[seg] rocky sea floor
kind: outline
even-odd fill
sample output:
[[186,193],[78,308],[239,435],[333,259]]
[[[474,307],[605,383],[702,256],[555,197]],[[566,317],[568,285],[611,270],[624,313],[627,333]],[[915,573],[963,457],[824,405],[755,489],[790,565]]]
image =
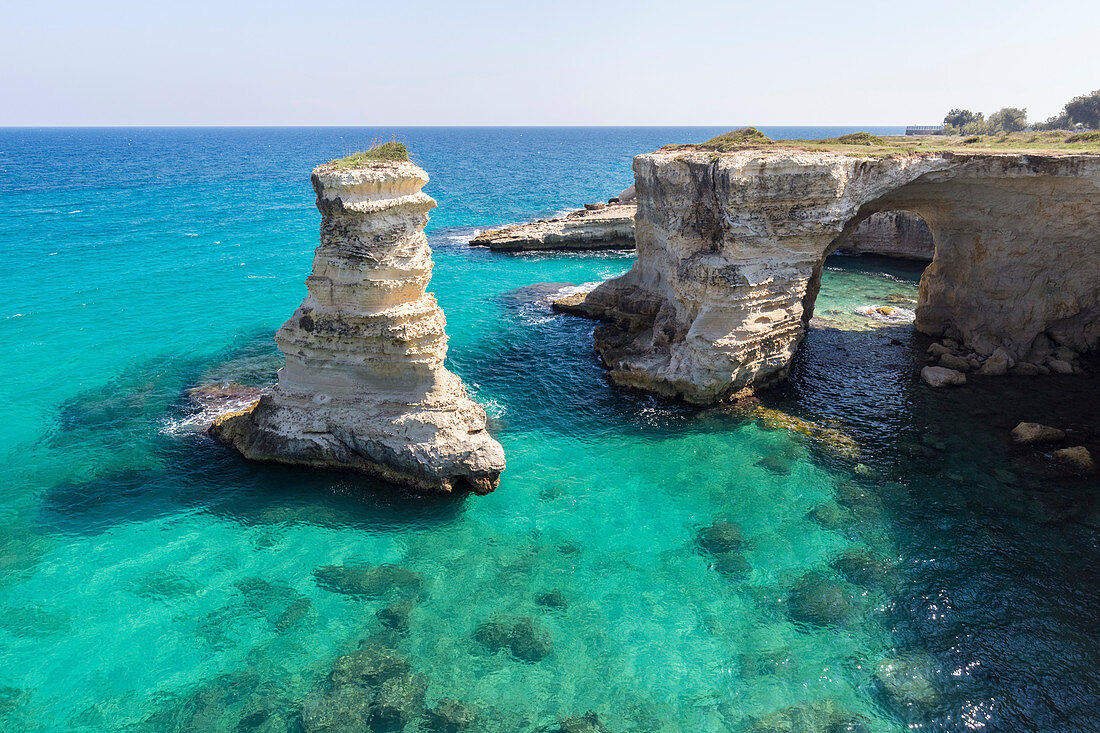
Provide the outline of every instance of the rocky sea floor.
[[[486,407],[509,459],[501,487],[488,497],[405,497],[355,476],[245,463],[199,430],[229,382],[265,388],[280,363],[270,335],[297,303],[317,224],[304,206],[257,225],[255,212],[194,230],[207,249],[195,249],[184,235],[167,240],[184,255],[219,252],[213,242],[235,243],[233,251],[177,269],[155,261],[137,270],[174,272],[193,287],[114,283],[135,268],[111,251],[78,252],[43,241],[41,268],[52,268],[49,251],[83,256],[86,281],[71,299],[63,279],[53,300],[5,313],[15,352],[0,541],[0,717],[4,730],[267,731],[391,731],[900,731],[904,730],[1077,731],[1100,729],[1100,600],[1098,480],[1064,473],[1041,450],[1013,446],[1007,434],[1022,419],[1063,427],[1092,447],[1100,433],[1094,363],[1084,375],[979,380],[950,391],[935,391],[916,378],[928,344],[898,311],[912,308],[920,267],[851,257],[829,261],[813,326],[787,383],[755,404],[696,409],[611,389],[591,348],[592,322],[550,312],[549,301],[564,287],[617,275],[630,267],[630,254],[501,256],[463,246],[472,230],[440,199],[433,284],[448,317],[452,364]],[[71,318],[64,345],[40,325]],[[210,273],[224,273],[206,290],[192,286]],[[139,205],[123,190],[115,206]]]

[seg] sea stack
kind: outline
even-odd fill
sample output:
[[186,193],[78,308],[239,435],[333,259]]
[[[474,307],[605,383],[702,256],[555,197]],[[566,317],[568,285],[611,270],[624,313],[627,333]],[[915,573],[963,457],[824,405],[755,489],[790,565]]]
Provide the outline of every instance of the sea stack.
[[432,253],[423,230],[435,201],[420,190],[429,180],[424,170],[408,161],[403,145],[388,142],[380,155],[374,151],[316,167],[311,177],[323,223],[304,302],[276,334],[277,345],[287,358],[272,392],[247,409],[221,417],[211,428],[211,434],[251,459],[355,470],[420,491],[446,492],[467,487],[482,495],[496,488],[505,463],[502,446],[486,432],[486,411],[468,397],[461,379],[443,367],[447,348],[444,313],[426,290],[433,269]]

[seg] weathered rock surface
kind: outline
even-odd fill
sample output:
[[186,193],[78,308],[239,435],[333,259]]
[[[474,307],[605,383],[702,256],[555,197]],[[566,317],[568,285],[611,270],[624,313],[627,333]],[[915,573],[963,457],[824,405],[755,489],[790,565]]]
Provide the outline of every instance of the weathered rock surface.
[[493,250],[508,251],[625,249],[634,249],[634,220],[636,205],[619,203],[573,212],[564,217],[511,226],[503,229],[484,231],[470,241],[470,246],[486,246]]
[[921,371],[921,378],[932,387],[940,387],[961,385],[966,383],[966,375],[959,371],[942,366],[926,366]]
[[1015,442],[1023,444],[1033,444],[1059,442],[1066,438],[1066,431],[1032,422],[1020,422],[1011,432],[1011,436]]
[[1051,455],[1053,459],[1072,470],[1081,473],[1093,473],[1096,469],[1096,464],[1089,450],[1083,446],[1074,446],[1054,451]]
[[305,301],[275,336],[286,361],[274,390],[248,409],[221,417],[210,429],[213,435],[251,459],[357,470],[397,484],[430,491],[447,491],[464,484],[481,494],[495,489],[505,464],[502,447],[486,432],[486,411],[468,397],[461,379],[444,368],[447,340],[444,314],[426,289],[434,263],[423,229],[435,202],[420,190],[429,179],[423,170],[409,162],[380,162],[345,170],[328,164],[315,168],[312,179],[322,217],[321,234]]
[[631,271],[596,288],[585,300],[585,312],[607,321],[596,329],[596,347],[617,385],[709,404],[783,380],[811,319],[825,257],[866,218],[881,211],[912,210],[925,220],[936,241],[935,258],[922,277],[915,327],[930,335],[951,337],[983,360],[1000,348],[1009,360],[1029,360],[1053,345],[1078,353],[1098,348],[1100,338],[1100,155],[1038,155],[992,152],[967,154],[932,153],[876,158],[778,148],[718,154],[698,151],[660,151],[634,158],[638,202],[635,226],[638,258]]
[[904,259],[929,261],[933,259],[935,247],[932,234],[924,220],[918,215],[904,211],[892,211],[873,214],[855,227],[853,231],[841,241],[836,251],[851,254],[874,254]]

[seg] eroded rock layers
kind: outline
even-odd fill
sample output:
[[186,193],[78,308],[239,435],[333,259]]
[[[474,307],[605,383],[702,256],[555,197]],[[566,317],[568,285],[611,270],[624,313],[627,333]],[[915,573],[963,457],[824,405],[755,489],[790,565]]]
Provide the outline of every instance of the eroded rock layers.
[[1084,353],[1100,344],[1100,155],[963,154],[939,153],[876,158],[784,149],[727,153],[661,151],[634,158],[638,203],[635,225],[638,260],[630,272],[595,289],[581,306],[587,314],[607,321],[596,329],[596,347],[616,384],[707,404],[767,386],[785,377],[812,315],[825,256],[870,215],[884,211],[910,210],[924,218],[935,240],[935,258],[922,279],[915,326],[927,334],[954,338],[983,359],[994,355],[1032,362],[1058,346]]
[[616,203],[593,209],[588,208],[571,213],[564,217],[537,221],[483,232],[470,241],[470,246],[485,246],[498,251],[585,250],[610,249],[629,249],[634,247],[634,225],[635,205]]
[[502,447],[486,432],[486,411],[468,397],[462,380],[444,367],[447,340],[444,315],[431,294],[425,292],[434,265],[423,229],[436,202],[420,190],[429,179],[423,170],[409,162],[379,162],[345,170],[328,163],[314,170],[312,180],[322,217],[321,240],[307,284],[308,296],[275,337],[287,360],[274,389],[249,409],[222,417],[210,432],[251,459],[357,470],[394,483],[431,491],[449,491],[464,484],[481,494],[495,489],[505,464]]
[[925,222],[918,215],[902,211],[892,211],[873,214],[857,226],[839,245],[836,251],[849,254],[872,254],[912,260],[931,261],[934,255],[934,244],[932,234]]

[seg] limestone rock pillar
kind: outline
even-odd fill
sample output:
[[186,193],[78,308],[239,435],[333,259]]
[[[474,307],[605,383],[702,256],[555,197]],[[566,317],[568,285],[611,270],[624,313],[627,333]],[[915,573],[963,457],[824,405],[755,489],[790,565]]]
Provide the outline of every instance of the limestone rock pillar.
[[377,161],[345,167],[333,162],[314,169],[312,179],[322,217],[321,239],[307,283],[308,296],[275,336],[286,361],[273,391],[247,410],[222,417],[210,432],[251,459],[357,470],[393,483],[430,491],[450,491],[465,484],[480,494],[494,490],[505,464],[502,446],[487,433],[485,409],[470,399],[460,378],[444,368],[447,345],[444,314],[427,288],[433,268],[431,251],[423,230],[435,201],[420,190],[429,181],[425,171],[410,162]]

